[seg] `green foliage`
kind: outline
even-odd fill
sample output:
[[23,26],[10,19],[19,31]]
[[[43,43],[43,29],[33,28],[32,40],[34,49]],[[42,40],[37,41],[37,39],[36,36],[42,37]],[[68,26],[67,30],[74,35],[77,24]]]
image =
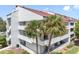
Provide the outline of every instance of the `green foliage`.
[[0,32],[2,32],[6,31],[6,22],[4,21],[3,20],[0,16]]
[[22,54],[30,54],[30,53],[26,51],[22,51]]
[[75,26],[74,31],[77,38],[79,38],[79,22],[78,20],[75,24]]
[[26,34],[28,37],[32,37],[32,38],[36,37],[37,33],[37,29],[39,28],[40,23],[41,22],[37,21],[33,20],[35,21],[31,21],[25,29]]
[[[41,21],[35,21],[35,20],[30,22],[28,25],[27,27],[26,25],[25,31],[27,36],[31,37],[35,37],[37,34],[37,33],[40,35],[48,34],[46,35],[50,34],[56,36],[60,36],[65,34],[66,32],[66,30],[64,22],[62,16],[54,15],[56,16],[49,15],[51,16],[46,17],[48,18]],[[40,33],[37,32],[36,28],[37,29],[41,30],[40,31]]]
[[68,45],[67,48],[71,48],[75,45],[71,43],[71,44]]
[[0,36],[0,45],[2,45],[2,47],[6,47],[7,45],[6,38],[4,36]]
[[9,50],[3,50],[5,51],[0,51],[0,54],[15,54],[13,51]]
[[54,37],[64,35],[66,32],[66,30],[64,22],[62,16],[54,15],[55,16],[49,15],[51,16],[47,16],[49,17],[44,21],[40,27],[42,27],[39,29],[43,29],[40,31],[42,31],[46,34],[50,34],[56,36]]
[[2,50],[4,51],[0,51],[0,54],[29,54],[27,51],[23,50],[19,51],[19,52],[12,50]]

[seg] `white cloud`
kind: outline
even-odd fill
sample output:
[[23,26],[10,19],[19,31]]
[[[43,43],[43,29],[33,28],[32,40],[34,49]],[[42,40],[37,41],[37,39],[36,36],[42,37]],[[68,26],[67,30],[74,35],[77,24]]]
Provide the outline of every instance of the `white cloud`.
[[78,9],[79,9],[79,5],[74,5],[73,8]]
[[63,10],[66,11],[68,11],[70,8],[70,6],[64,6]]

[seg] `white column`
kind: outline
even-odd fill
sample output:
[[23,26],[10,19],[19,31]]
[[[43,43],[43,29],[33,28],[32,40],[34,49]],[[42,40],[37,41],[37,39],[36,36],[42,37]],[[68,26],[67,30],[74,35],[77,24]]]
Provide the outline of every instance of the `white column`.
[[18,33],[18,12],[14,12],[12,15],[11,24],[11,45],[15,47],[16,47],[17,44],[19,44],[18,35],[19,31]]
[[70,31],[71,33],[70,28],[71,30],[70,26],[70,22],[68,22],[68,29],[69,41],[70,43]]

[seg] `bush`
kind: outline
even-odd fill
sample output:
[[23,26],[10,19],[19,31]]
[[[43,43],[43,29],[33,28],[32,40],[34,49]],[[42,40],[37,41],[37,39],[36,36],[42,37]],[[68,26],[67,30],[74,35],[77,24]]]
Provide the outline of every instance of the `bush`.
[[30,54],[28,52],[24,50],[22,53],[23,54]]
[[7,46],[6,38],[4,36],[0,36],[0,45],[2,45],[2,48]]
[[67,48],[71,48],[75,45],[71,43],[69,43],[71,44],[67,46]]

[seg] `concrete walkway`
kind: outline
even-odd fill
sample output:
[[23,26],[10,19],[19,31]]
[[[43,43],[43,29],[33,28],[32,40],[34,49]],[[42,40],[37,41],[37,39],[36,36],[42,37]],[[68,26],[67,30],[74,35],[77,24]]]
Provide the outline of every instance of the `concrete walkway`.
[[7,50],[8,50],[13,46],[7,46],[7,47],[0,49],[0,51]]

